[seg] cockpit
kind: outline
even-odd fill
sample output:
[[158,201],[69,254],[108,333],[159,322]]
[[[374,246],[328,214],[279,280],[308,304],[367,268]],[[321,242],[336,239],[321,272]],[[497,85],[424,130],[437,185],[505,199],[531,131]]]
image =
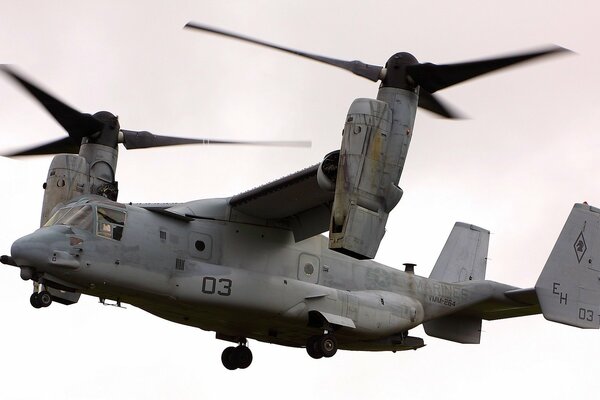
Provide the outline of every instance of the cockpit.
[[97,204],[89,204],[81,205],[77,203],[76,204],[67,206],[59,209],[43,226],[62,225],[66,225],[88,231],[102,237],[119,241],[122,237],[126,218],[126,211]]

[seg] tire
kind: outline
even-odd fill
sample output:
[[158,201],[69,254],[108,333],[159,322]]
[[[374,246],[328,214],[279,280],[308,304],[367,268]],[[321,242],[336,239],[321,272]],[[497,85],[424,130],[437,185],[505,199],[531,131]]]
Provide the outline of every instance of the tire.
[[227,347],[222,353],[221,360],[225,368],[229,370],[234,370],[238,368],[236,349],[235,347]]
[[45,290],[39,293],[38,294],[38,300],[41,307],[47,307],[51,305],[52,303],[52,297],[49,292]]
[[237,368],[242,369],[246,369],[251,365],[253,358],[252,352],[248,347],[244,346],[237,346],[235,356],[237,363]]
[[37,309],[42,308],[42,305],[39,299],[39,297],[38,293],[33,293],[30,297],[30,303],[33,307]]
[[312,336],[307,340],[306,349],[307,352],[310,357],[315,359],[319,359],[323,357],[323,354],[320,348],[319,344],[320,336]]
[[331,334],[327,334],[320,337],[318,344],[319,349],[325,358],[329,358],[335,355],[337,351],[337,341],[335,337]]

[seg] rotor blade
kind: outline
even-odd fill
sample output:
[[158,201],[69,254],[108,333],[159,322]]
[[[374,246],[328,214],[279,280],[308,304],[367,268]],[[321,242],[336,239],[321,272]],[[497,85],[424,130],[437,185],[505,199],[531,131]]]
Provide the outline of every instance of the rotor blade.
[[185,26],[185,28],[195,29],[220,35],[275,49],[310,59],[341,68],[372,81],[378,81],[381,77],[382,66],[379,66],[366,64],[358,60],[350,61],[346,61],[317,55],[289,48],[246,36],[196,23],[188,22]]
[[452,64],[438,65],[430,63],[426,63],[407,66],[407,73],[413,81],[429,92],[434,93],[439,90],[478,76],[519,63],[524,62],[539,57],[565,52],[572,52],[569,50],[556,45],[548,48],[536,51],[504,57]]
[[36,155],[43,155],[65,153],[78,153],[79,151],[80,141],[81,140],[69,137],[65,137],[65,138],[54,141],[43,145],[28,149],[5,155],[7,157],[27,156]]
[[72,137],[80,139],[84,137],[89,136],[103,129],[104,124],[89,114],[81,113],[67,105],[35,85],[18,74],[7,65],[0,65],[0,69],[10,76],[17,82],[42,104],[42,105],[67,132]]
[[141,131],[121,130],[122,134],[122,142],[126,149],[135,149],[159,147],[179,145],[196,144],[222,144],[245,145],[272,146],[297,147],[311,147],[311,141],[232,141],[220,140],[183,138],[159,135],[155,135],[147,131]]
[[418,106],[429,111],[434,113],[440,116],[451,119],[461,119],[466,118],[459,113],[455,111],[449,106],[445,104],[437,97],[432,94],[421,88],[419,94]]

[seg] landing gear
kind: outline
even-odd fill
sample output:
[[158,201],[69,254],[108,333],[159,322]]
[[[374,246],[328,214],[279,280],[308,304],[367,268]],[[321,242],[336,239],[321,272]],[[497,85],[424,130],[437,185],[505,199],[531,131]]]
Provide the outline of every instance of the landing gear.
[[307,340],[306,349],[309,356],[315,359],[319,359],[323,357],[329,358],[336,354],[337,350],[337,341],[334,335],[326,333],[326,334],[318,336],[312,336]]
[[45,290],[44,290],[38,293],[38,300],[42,307],[47,307],[51,305],[52,303],[52,298],[49,292]]
[[39,300],[39,294],[37,293],[33,293],[30,297],[30,303],[33,307],[37,309],[42,308],[42,306]]
[[322,336],[318,342],[319,347],[325,358],[329,358],[334,356],[337,351],[337,341],[335,337],[331,334],[327,334]]
[[223,352],[221,358],[223,365],[229,370],[241,369],[245,369],[249,367],[252,362],[253,358],[251,350],[247,347],[247,343],[245,341],[236,347],[231,346],[226,348]]
[[50,293],[46,290],[43,285],[36,282],[34,282],[34,293],[30,297],[30,302],[33,307],[37,309],[50,306],[52,303],[52,297]]

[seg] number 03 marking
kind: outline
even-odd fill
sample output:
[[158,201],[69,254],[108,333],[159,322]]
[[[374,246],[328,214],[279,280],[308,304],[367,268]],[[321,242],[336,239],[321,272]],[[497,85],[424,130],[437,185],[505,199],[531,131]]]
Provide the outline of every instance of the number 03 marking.
[[231,294],[231,290],[232,282],[230,279],[226,279],[222,278],[217,281],[221,284],[223,284],[222,289],[217,292],[220,295],[224,296],[228,296]]
[[221,278],[217,280],[215,277],[210,277],[208,276],[203,278],[202,283],[202,293],[207,294],[215,294],[215,292],[219,295],[223,296],[227,296],[231,295],[232,281],[229,279]]
[[594,314],[593,310],[586,309],[582,308],[579,308],[579,319],[589,321],[593,321],[594,319]]

